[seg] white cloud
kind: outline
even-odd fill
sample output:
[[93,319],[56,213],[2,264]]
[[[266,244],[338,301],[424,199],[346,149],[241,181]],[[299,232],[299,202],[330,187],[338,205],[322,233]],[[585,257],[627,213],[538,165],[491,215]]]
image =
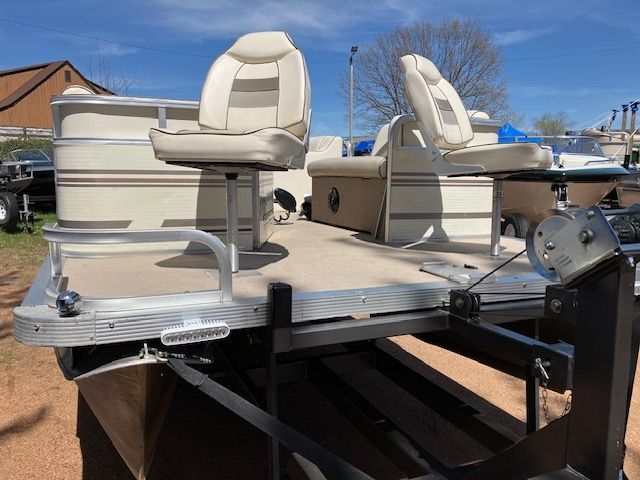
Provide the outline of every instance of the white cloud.
[[361,36],[364,26],[379,23],[401,24],[416,18],[415,4],[405,0],[386,0],[374,2],[367,0],[356,0],[346,3],[339,0],[314,1],[310,0],[269,0],[265,1],[251,0],[236,2],[229,0],[212,1],[208,0],[151,0],[154,5],[150,10],[156,12],[154,22],[178,32],[189,35],[198,39],[231,38],[249,31],[285,30],[295,35],[324,40],[334,40],[338,38]]
[[555,30],[551,28],[544,28],[542,29],[520,29],[504,32],[494,34],[494,38],[497,43],[501,45],[508,45],[525,42],[542,36],[547,35]]
[[510,92],[515,96],[531,98],[534,97],[547,97],[551,96],[558,97],[565,97],[569,96],[578,97],[591,96],[600,98],[605,97],[609,98],[631,93],[631,89],[619,88],[593,87],[585,86],[581,87],[577,86],[565,87],[559,87],[547,85],[524,85],[514,85],[510,88]]
[[134,54],[140,51],[136,48],[123,45],[110,43],[106,42],[98,42],[98,45],[94,53],[104,56],[109,56],[113,57]]

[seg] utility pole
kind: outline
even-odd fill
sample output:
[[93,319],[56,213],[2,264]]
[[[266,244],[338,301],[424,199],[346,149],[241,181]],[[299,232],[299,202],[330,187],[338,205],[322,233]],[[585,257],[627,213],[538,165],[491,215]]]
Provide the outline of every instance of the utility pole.
[[350,69],[350,82],[349,105],[349,141],[348,156],[353,156],[353,57],[358,50],[358,46],[354,44],[351,48],[351,54],[349,59]]

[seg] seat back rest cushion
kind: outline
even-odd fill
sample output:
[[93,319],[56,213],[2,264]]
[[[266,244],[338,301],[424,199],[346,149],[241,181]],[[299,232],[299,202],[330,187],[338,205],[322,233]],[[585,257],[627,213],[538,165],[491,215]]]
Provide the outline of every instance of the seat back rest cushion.
[[465,108],[459,96],[449,82],[443,78],[434,64],[429,60],[419,55],[412,54],[401,57],[401,62],[404,74],[404,85],[406,94],[417,120],[422,123],[434,142],[439,148],[447,150],[454,150],[465,147],[473,138],[473,131]]
[[310,137],[309,142],[309,152],[322,153],[337,157],[342,155],[342,138],[338,136],[317,136],[315,137]]
[[381,156],[386,157],[388,152],[389,128],[389,122],[380,129],[377,135],[370,156]]
[[242,36],[222,55],[214,62],[208,73],[201,93],[199,119],[200,128],[244,133],[274,127],[285,129],[302,140],[309,129],[310,101],[310,83],[304,57],[285,32],[257,32]]

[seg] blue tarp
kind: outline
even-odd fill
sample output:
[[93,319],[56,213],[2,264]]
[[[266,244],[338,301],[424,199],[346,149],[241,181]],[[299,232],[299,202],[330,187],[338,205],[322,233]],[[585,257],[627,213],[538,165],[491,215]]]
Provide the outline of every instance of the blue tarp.
[[510,124],[506,123],[498,131],[498,143],[532,142],[541,144],[542,139],[538,137],[530,137],[525,133],[517,129]]
[[370,154],[376,141],[372,140],[365,140],[357,143],[354,148],[353,152],[354,156],[362,156]]

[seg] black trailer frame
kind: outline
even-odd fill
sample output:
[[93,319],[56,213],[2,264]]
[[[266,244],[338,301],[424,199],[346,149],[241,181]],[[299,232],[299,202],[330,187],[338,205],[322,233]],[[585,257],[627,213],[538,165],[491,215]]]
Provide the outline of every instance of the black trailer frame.
[[[511,301],[480,308],[480,295],[461,290],[451,291],[450,308],[385,316],[384,321],[373,323],[352,318],[298,326],[291,322],[292,286],[280,283],[269,284],[270,325],[262,329],[266,358],[261,365],[247,370],[232,358],[237,348],[218,352],[228,358],[235,376],[251,400],[264,406],[268,415],[202,373],[190,382],[269,435],[270,480],[282,478],[281,443],[294,453],[295,472],[302,478],[372,478],[278,421],[277,383],[306,378],[407,477],[414,479],[569,479],[616,480],[623,477],[624,440],[638,353],[640,325],[633,315],[635,268],[632,252],[626,249],[627,255],[616,255],[570,286],[549,286],[543,300]],[[383,351],[371,340],[401,334],[427,335],[445,331],[459,340],[460,351],[500,368],[521,372],[526,381],[527,435],[519,440],[494,427],[479,412]],[[495,454],[484,461],[452,468],[446,467],[340,377],[341,373],[374,367]],[[539,429],[539,385],[558,392],[572,389],[573,403],[569,413]],[[550,344],[537,339],[539,318],[572,325],[575,329],[574,346],[562,342]],[[281,360],[285,353],[334,344],[346,344],[348,353]],[[528,321],[531,335],[523,335],[498,324],[515,320]],[[197,371],[175,359],[168,363],[184,378]],[[228,396],[226,404],[213,394],[217,389]],[[316,464],[324,473],[320,475],[304,457]],[[243,411],[234,410],[240,402],[247,402]]]

